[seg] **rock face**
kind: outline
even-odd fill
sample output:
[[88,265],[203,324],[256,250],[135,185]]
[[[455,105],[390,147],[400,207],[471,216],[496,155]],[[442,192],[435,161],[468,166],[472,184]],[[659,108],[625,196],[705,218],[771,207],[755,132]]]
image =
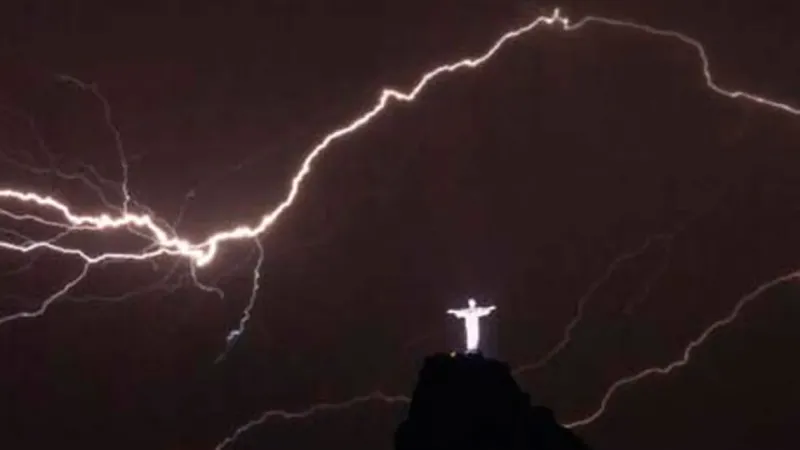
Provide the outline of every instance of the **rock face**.
[[529,396],[519,388],[512,376],[508,365],[499,361],[485,358],[479,354],[437,354],[427,358],[420,373],[406,420],[399,426],[395,434],[395,450],[588,450],[587,446],[576,436],[556,422],[551,411],[547,408],[531,406]]

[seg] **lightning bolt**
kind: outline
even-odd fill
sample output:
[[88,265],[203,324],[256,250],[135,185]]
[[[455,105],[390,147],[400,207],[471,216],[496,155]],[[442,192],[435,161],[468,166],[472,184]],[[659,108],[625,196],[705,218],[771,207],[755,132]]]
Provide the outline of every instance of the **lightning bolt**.
[[[203,241],[193,243],[157,223],[154,215],[130,213],[127,208],[130,198],[127,187],[127,166],[118,131],[114,128],[125,177],[122,184],[125,200],[122,213],[115,216],[105,213],[97,215],[81,215],[76,213],[65,203],[47,195],[12,189],[0,189],[0,199],[52,211],[61,216],[65,227],[87,227],[97,232],[131,227],[145,233],[153,242],[153,247],[139,253],[123,252],[110,252],[91,255],[80,249],[41,242],[24,245],[0,241],[0,248],[16,252],[27,253],[42,249],[79,257],[90,264],[111,260],[141,261],[167,255],[188,258],[192,264],[201,267],[213,261],[221,244],[228,241],[256,238],[270,228],[296,201],[304,181],[308,177],[317,158],[336,141],[355,132],[368,124],[391,104],[412,102],[438,77],[465,69],[474,69],[489,61],[501,48],[542,25],[560,25],[564,31],[576,31],[592,23],[633,29],[655,35],[676,39],[693,47],[701,58],[703,72],[707,86],[718,94],[734,99],[741,98],[795,115],[800,114],[800,110],[787,104],[743,91],[723,89],[713,80],[706,51],[700,42],[677,31],[660,29],[638,23],[589,15],[574,24],[557,9],[550,15],[539,16],[528,24],[504,34],[480,56],[464,59],[437,67],[425,73],[411,89],[405,92],[389,88],[384,89],[373,107],[346,124],[328,134],[308,152],[291,181],[287,195],[275,208],[263,215],[254,226],[243,224],[210,235]],[[101,98],[94,87],[67,76],[61,76],[65,80],[89,89]],[[113,127],[107,101],[103,101],[107,123]]]
[[634,309],[648,298],[654,286],[663,277],[670,265],[672,251],[673,247],[674,235],[672,236],[665,236],[662,240],[664,247],[664,254],[658,267],[646,280],[639,294],[632,299],[624,306],[623,310],[624,314],[630,316],[634,314]]
[[214,450],[223,450],[235,442],[245,433],[254,427],[258,426],[273,418],[278,418],[286,420],[298,419],[302,419],[323,411],[335,411],[348,409],[361,404],[378,401],[390,404],[406,404],[411,401],[408,397],[401,395],[388,395],[378,391],[366,395],[354,397],[348,400],[337,403],[319,403],[301,411],[292,412],[284,410],[270,410],[264,412],[256,418],[239,427],[228,437],[227,437],[216,446]]
[[65,298],[75,302],[121,302],[129,300],[133,298],[149,294],[160,293],[162,297],[175,292],[185,284],[185,276],[175,276],[180,266],[180,261],[173,262],[164,275],[156,281],[138,289],[130,290],[118,295],[93,295],[67,296]]
[[671,238],[672,234],[656,234],[647,238],[639,247],[624,253],[620,255],[611,262],[602,275],[593,282],[585,293],[576,303],[576,311],[572,318],[568,323],[564,330],[561,340],[542,357],[535,362],[524,364],[519,366],[512,371],[513,375],[519,375],[525,372],[533,370],[537,370],[547,365],[552,359],[563,351],[571,341],[574,330],[583,317],[585,307],[588,302],[594,295],[599,288],[607,282],[621,265],[626,262],[637,258],[645,253],[655,241]]
[[252,310],[254,307],[259,288],[260,274],[261,269],[264,259],[264,252],[262,244],[256,238],[255,243],[258,250],[258,256],[257,261],[253,270],[252,279],[252,286],[249,300],[240,318],[238,327],[228,333],[227,340],[227,345],[225,351],[217,358],[216,363],[225,359],[227,355],[244,332],[247,324],[250,319]]
[[[191,263],[193,280],[202,288],[214,290],[198,281],[195,268],[207,266],[214,260],[221,245],[229,241],[255,239],[262,235],[280,219],[296,201],[306,180],[320,155],[333,144],[366,126],[393,104],[413,102],[436,78],[464,70],[478,68],[489,60],[506,45],[544,25],[558,25],[564,32],[577,31],[592,23],[629,29],[679,41],[695,49],[702,64],[702,71],[707,87],[717,94],[732,99],[742,99],[793,115],[800,115],[800,110],[791,105],[744,91],[724,89],[714,81],[706,51],[701,42],[678,31],[661,29],[639,23],[589,15],[574,23],[557,9],[552,14],[540,16],[523,26],[504,33],[481,55],[438,66],[423,74],[412,88],[405,92],[391,88],[383,89],[374,105],[358,116],[328,134],[308,152],[290,182],[288,191],[282,201],[252,224],[242,223],[231,228],[215,232],[196,243],[182,237],[171,227],[165,224],[146,208],[135,205],[129,190],[129,168],[118,130],[112,120],[108,103],[94,86],[68,76],[59,78],[94,93],[103,104],[106,123],[114,132],[122,170],[121,188],[123,195],[122,209],[108,208],[109,212],[94,214],[82,214],[75,211],[65,201],[37,192],[8,188],[0,189],[0,200],[13,206],[26,208],[25,214],[2,208],[1,214],[18,222],[34,221],[40,225],[63,230],[96,233],[119,230],[134,232],[150,243],[140,252],[122,251],[91,253],[83,249],[59,244],[59,240],[0,240],[0,249],[26,254],[46,250],[77,258],[84,262],[80,273],[46,299],[36,311],[18,313],[0,318],[0,325],[19,319],[40,316],[57,299],[65,295],[85,278],[92,266],[111,261],[134,262],[151,261],[163,256],[186,258]],[[681,358],[665,366],[654,367],[616,381],[605,394],[598,409],[585,418],[565,425],[569,427],[579,427],[593,422],[604,413],[611,398],[621,388],[656,374],[665,375],[689,363],[693,351],[718,330],[732,323],[747,304],[772,287],[800,277],[800,272],[793,272],[763,284],[739,301],[729,315],[715,322],[687,346]],[[405,396],[387,396],[379,392],[340,403],[318,404],[302,412],[268,411],[241,427],[216,447],[222,449],[248,430],[273,417],[288,419],[306,417],[319,411],[344,409],[373,400],[395,403],[408,402]],[[242,316],[238,330],[244,330],[257,290],[258,276],[256,271],[252,298]],[[567,342],[574,326],[571,321],[565,334]],[[130,209],[139,209],[146,213],[133,213]],[[578,313],[582,311],[583,302],[579,302]],[[42,212],[34,216],[29,209]]]
[[72,84],[85,91],[91,92],[102,104],[105,122],[107,126],[113,133],[117,151],[122,170],[122,179],[121,188],[123,196],[123,212],[127,213],[129,204],[131,201],[131,196],[129,190],[129,167],[126,154],[123,147],[121,133],[113,121],[110,104],[106,98],[102,95],[95,84],[89,84],[69,75],[61,74],[56,77],[59,80]]
[[724,317],[712,323],[697,337],[686,346],[680,358],[662,366],[651,367],[632,375],[621,378],[612,384],[603,396],[599,408],[584,418],[564,425],[569,428],[581,427],[589,424],[601,417],[606,411],[610,400],[621,388],[638,382],[653,375],[666,375],[689,364],[694,350],[701,346],[716,332],[731,324],[737,319],[744,307],[769,290],[781,284],[794,280],[800,279],[800,269],[773,279],[760,285],[752,291],[739,299],[731,311]]
[[[613,275],[624,263],[635,259],[645,254],[654,243],[663,242],[666,249],[666,254],[658,268],[647,278],[641,293],[628,303],[623,311],[630,316],[634,307],[643,301],[648,297],[653,286],[666,270],[669,264],[669,258],[673,243],[677,237],[686,231],[691,225],[702,217],[714,205],[710,205],[705,208],[700,209],[669,232],[656,233],[648,236],[640,246],[623,253],[616,257],[607,267],[603,274],[592,283],[582,297],[577,301],[575,313],[564,329],[561,340],[537,361],[520,365],[512,371],[512,375],[518,375],[530,371],[538,370],[545,366],[568,346],[571,341],[574,330],[583,318],[586,305],[595,294]],[[718,201],[715,197],[714,204]]]
[[44,313],[52,303],[75,287],[78,283],[84,279],[88,273],[91,265],[87,263],[82,266],[82,269],[78,275],[68,282],[57,291],[49,296],[43,301],[38,309],[28,312],[29,311],[20,312],[2,317],[0,317],[0,325],[19,319],[37,317]]

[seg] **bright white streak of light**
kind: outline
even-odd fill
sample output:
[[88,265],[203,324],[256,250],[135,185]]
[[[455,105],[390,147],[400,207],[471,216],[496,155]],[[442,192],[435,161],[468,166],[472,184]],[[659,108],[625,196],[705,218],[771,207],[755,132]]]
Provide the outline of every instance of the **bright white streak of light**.
[[[151,215],[137,215],[126,212],[114,218],[107,214],[84,216],[73,213],[67,204],[48,196],[10,189],[0,190],[0,199],[10,199],[61,212],[69,227],[87,226],[98,230],[115,229],[132,226],[146,230],[158,245],[156,250],[134,253],[107,253],[91,256],[79,249],[62,247],[48,242],[39,242],[23,245],[0,241],[0,248],[25,253],[43,249],[81,257],[86,263],[81,274],[44,302],[39,311],[44,311],[53,300],[75,286],[86,274],[91,264],[108,260],[146,260],[163,255],[181,256],[191,259],[196,266],[205,266],[214,259],[220,243],[231,240],[254,238],[270,228],[294,202],[306,177],[311,173],[312,165],[319,155],[335,141],[365,126],[388,106],[392,100],[408,103],[414,100],[432,80],[441,75],[467,68],[476,68],[488,60],[507,43],[533,30],[542,24],[561,24],[564,31],[575,31],[590,23],[599,23],[617,27],[629,28],[655,35],[674,38],[695,48],[701,60],[706,85],[716,93],[734,99],[741,98],[799,116],[800,110],[786,104],[743,91],[725,89],[714,83],[705,49],[700,42],[680,32],[660,29],[632,22],[593,16],[589,16],[573,24],[556,9],[551,15],[538,17],[525,26],[505,33],[482,56],[463,59],[457,62],[440,66],[424,74],[414,87],[406,93],[392,89],[384,89],[375,105],[366,112],[344,126],[330,133],[307,154],[292,180],[286,197],[271,211],[265,214],[255,226],[242,225],[210,235],[205,241],[194,243],[173,235],[157,225]],[[566,425],[574,427],[591,423],[603,413],[610,398],[620,388],[653,374],[665,374],[688,363],[693,350],[700,345],[716,330],[734,321],[742,307],[765,290],[784,281],[799,277],[796,272],[766,283],[740,301],[730,315],[714,323],[686,348],[682,358],[666,366],[651,368],[632,376],[621,379],[612,385],[605,395],[598,411],[586,418]],[[33,313],[21,313],[0,319],[1,324],[20,317],[27,317]],[[122,154],[126,177],[123,187],[127,204],[127,167]],[[316,410],[311,410],[305,414],[283,412],[285,417],[304,416]],[[316,405],[316,409],[335,409],[335,405]],[[258,424],[270,416],[263,416],[262,420],[248,423],[247,428]],[[230,441],[226,440],[219,448],[224,447]]]
[[142,260],[166,254],[189,258],[196,266],[205,266],[213,260],[220,244],[227,241],[254,238],[267,230],[290,208],[299,194],[302,184],[311,171],[314,161],[335,141],[354,132],[369,123],[393,101],[411,103],[436,77],[463,69],[479,67],[493,56],[507,43],[533,30],[542,24],[560,24],[565,31],[577,30],[592,22],[634,29],[655,35],[674,38],[695,48],[702,62],[703,73],[708,87],[717,93],[733,99],[742,98],[796,115],[800,114],[800,110],[789,105],[746,92],[724,89],[714,82],[709,67],[709,61],[703,46],[696,40],[676,31],[659,29],[647,25],[595,16],[589,16],[574,24],[557,9],[550,15],[537,17],[527,25],[505,33],[482,55],[439,66],[424,74],[409,92],[403,92],[393,89],[384,89],[374,106],[355,119],[325,136],[306,156],[290,183],[290,188],[285,198],[271,211],[265,214],[255,226],[241,225],[212,234],[201,243],[194,243],[174,235],[158,225],[150,215],[139,215],[126,212],[113,218],[107,214],[84,216],[74,214],[66,204],[48,196],[9,189],[0,190],[0,198],[13,199],[60,211],[70,226],[87,225],[102,229],[115,229],[132,226],[146,230],[159,246],[155,251],[136,253],[107,253],[91,257],[81,250],[54,246],[18,246],[0,243],[0,247],[19,252],[28,252],[43,247],[53,251],[80,256],[89,262],[111,259]]

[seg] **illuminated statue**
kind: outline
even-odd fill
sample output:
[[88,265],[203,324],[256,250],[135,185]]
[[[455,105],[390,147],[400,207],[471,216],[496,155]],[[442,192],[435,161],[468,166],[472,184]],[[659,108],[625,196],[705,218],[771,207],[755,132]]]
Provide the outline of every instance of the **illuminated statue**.
[[466,333],[466,351],[469,353],[478,351],[479,339],[480,335],[479,328],[479,319],[490,314],[496,308],[495,306],[481,307],[476,307],[476,303],[474,299],[469,299],[468,302],[469,307],[457,310],[448,310],[447,313],[455,316],[465,321]]

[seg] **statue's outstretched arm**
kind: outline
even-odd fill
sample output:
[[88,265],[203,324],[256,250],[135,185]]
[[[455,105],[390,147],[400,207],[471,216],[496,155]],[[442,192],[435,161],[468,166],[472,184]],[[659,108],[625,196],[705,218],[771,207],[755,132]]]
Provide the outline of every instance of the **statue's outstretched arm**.
[[480,309],[480,315],[483,316],[489,315],[490,313],[496,309],[496,306],[490,306],[488,307],[484,307]]

